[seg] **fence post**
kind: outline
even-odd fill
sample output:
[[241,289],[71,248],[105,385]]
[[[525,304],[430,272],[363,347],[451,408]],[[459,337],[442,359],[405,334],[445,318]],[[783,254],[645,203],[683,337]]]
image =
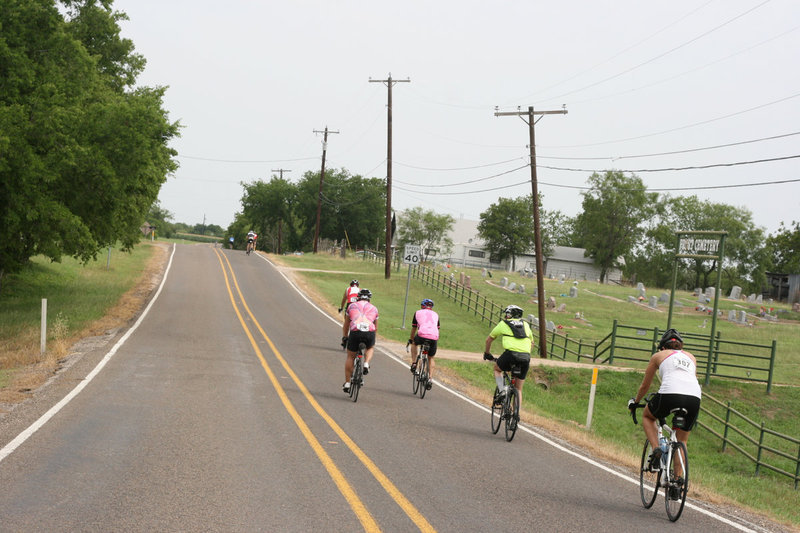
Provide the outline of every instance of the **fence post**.
[[[772,382],[773,380],[774,366],[776,354],[776,340],[772,340],[771,353],[769,367],[767,389],[767,394],[771,393]],[[795,481],[795,486],[797,486],[797,481]]]
[[612,334],[610,348],[610,352],[608,360],[608,364],[611,365],[613,364],[614,353],[615,349],[617,332],[617,327],[618,323],[617,319],[614,319],[612,327]]
[[795,490],[797,490],[798,486],[798,482],[800,481],[800,445],[798,445],[798,456],[796,466],[794,485]]
[[730,405],[731,405],[730,401],[727,401],[727,407],[723,435],[722,452],[725,452],[727,445],[727,438],[728,434],[729,424],[731,409]]
[[762,420],[759,439],[757,457],[755,474],[758,475],[759,473],[761,461],[762,453],[762,448],[765,431],[764,433],[764,423]]

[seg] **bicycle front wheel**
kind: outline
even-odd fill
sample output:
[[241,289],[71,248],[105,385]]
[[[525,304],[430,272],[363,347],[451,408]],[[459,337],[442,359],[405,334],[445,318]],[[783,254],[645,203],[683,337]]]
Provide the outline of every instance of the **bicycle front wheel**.
[[351,379],[350,396],[353,402],[357,402],[358,397],[360,388],[362,384],[363,369],[362,364],[361,358],[357,357],[355,361],[355,364]]
[[503,404],[498,402],[497,398],[499,394],[499,390],[497,387],[494,392],[491,409],[491,423],[492,433],[495,434],[498,432],[501,424],[503,408]]
[[420,367],[419,363],[422,361],[419,357],[416,362],[417,362],[417,366],[415,370],[412,375],[413,380],[412,385],[413,394],[416,395],[419,389],[420,385],[419,377],[420,373]]
[[427,358],[422,358],[419,362],[418,366],[419,372],[419,393],[420,399],[424,398],[427,390],[427,383],[429,376],[429,367],[428,369],[429,362]]
[[640,494],[642,503],[645,509],[649,509],[653,505],[658,493],[659,484],[661,475],[661,469],[651,470],[649,459],[652,452],[652,447],[646,438],[644,445],[641,458],[639,479],[640,483]]
[[681,515],[684,507],[688,491],[688,483],[689,475],[687,451],[683,442],[672,442],[672,451],[668,467],[669,477],[669,482],[665,488],[665,493],[666,511],[670,521],[677,521]]
[[505,424],[505,439],[509,442],[513,439],[518,426],[519,416],[519,395],[517,391],[514,387],[510,387],[507,399]]

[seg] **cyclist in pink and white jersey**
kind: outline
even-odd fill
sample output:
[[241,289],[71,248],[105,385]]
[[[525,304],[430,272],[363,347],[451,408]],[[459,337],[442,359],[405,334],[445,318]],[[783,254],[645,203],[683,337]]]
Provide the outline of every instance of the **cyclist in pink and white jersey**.
[[368,375],[370,367],[370,362],[373,356],[378,324],[378,309],[370,303],[372,293],[367,289],[361,289],[358,294],[358,300],[348,306],[345,316],[345,327],[349,332],[347,339],[347,357],[345,365],[345,382],[342,390],[348,394],[350,390],[350,381],[359,344],[363,342],[366,346],[364,354],[365,359],[363,373]]
[[413,373],[416,369],[416,363],[419,347],[427,341],[429,345],[428,355],[429,367],[428,375],[429,378],[426,387],[429,391],[432,386],[432,380],[435,368],[434,359],[437,349],[440,326],[439,317],[437,313],[433,311],[434,302],[430,299],[425,298],[421,302],[421,309],[415,312],[412,322],[412,328],[409,342],[411,345],[411,372]]

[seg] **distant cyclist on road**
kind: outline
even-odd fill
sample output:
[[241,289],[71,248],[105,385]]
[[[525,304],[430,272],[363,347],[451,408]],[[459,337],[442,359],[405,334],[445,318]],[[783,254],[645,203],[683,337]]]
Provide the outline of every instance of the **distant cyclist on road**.
[[255,244],[257,240],[257,234],[252,230],[250,230],[246,237],[247,246],[246,250],[248,254],[255,249]]
[[511,371],[512,365],[518,365],[520,369],[514,386],[518,391],[521,405],[522,399],[522,390],[526,376],[528,372],[530,363],[530,356],[533,346],[533,335],[528,323],[522,320],[523,310],[515,305],[509,305],[503,311],[504,319],[497,324],[486,339],[484,354],[484,360],[493,360],[490,351],[492,344],[497,337],[502,336],[503,353],[495,359],[494,374],[497,385],[501,395],[497,400],[502,402],[504,390],[502,371]]
[[[345,309],[345,316],[347,307],[352,303],[358,300],[359,288],[359,282],[357,279],[353,279],[344,293],[338,311],[340,314]],[[342,347],[345,347],[348,335],[348,330],[346,324],[343,324],[343,328]]]
[[439,336],[440,324],[438,314],[433,311],[434,304],[433,300],[426,298],[421,301],[421,309],[416,311],[412,320],[412,327],[409,342],[411,345],[411,372],[413,373],[416,369],[416,362],[419,349],[427,340],[429,346],[428,355],[429,367],[426,387],[429,391],[432,386],[432,380],[435,366],[434,359],[437,349],[437,343]]
[[349,305],[345,314],[345,326],[349,332],[347,340],[347,357],[345,365],[345,382],[343,386],[343,391],[348,394],[350,390],[350,380],[359,343],[363,342],[366,346],[364,357],[365,361],[363,371],[365,375],[369,373],[371,359],[373,355],[378,323],[378,309],[370,303],[372,293],[367,289],[360,289],[357,301]]
[[[701,389],[696,376],[696,359],[692,354],[684,350],[682,336],[674,329],[668,329],[663,335],[658,346],[658,351],[652,355],[641,384],[635,397],[630,399],[628,403],[629,409],[644,398],[650,388],[654,375],[658,371],[661,378],[661,383],[658,391],[643,410],[643,429],[652,448],[651,465],[658,468],[662,452],[659,446],[659,432],[658,419],[667,417],[673,409],[682,407],[687,410],[683,428],[675,427],[677,439],[687,445],[689,434],[698,416],[701,400]],[[680,476],[683,472],[675,472]]]

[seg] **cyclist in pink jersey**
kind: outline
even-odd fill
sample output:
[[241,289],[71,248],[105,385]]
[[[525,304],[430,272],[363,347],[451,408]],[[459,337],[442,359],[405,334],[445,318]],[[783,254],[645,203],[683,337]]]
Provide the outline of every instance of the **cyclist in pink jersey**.
[[347,357],[345,365],[345,382],[342,390],[348,394],[350,390],[350,379],[353,370],[356,353],[360,343],[364,343],[366,347],[364,354],[365,359],[363,373],[368,375],[370,368],[370,362],[373,356],[378,322],[378,309],[370,303],[372,293],[367,289],[361,289],[358,294],[358,300],[348,306],[345,316],[345,326],[349,332],[347,339]]
[[432,386],[432,380],[435,368],[434,359],[437,349],[440,326],[439,317],[437,313],[433,311],[434,302],[430,299],[425,298],[421,302],[421,309],[415,312],[412,322],[412,327],[409,342],[411,345],[411,372],[413,373],[416,369],[416,362],[419,348],[427,341],[429,345],[428,356],[429,365],[428,380],[426,387],[429,391]]
[[643,412],[644,419],[642,425],[646,435],[652,447],[651,463],[657,468],[662,453],[658,440],[658,419],[667,417],[673,409],[684,407],[687,411],[682,427],[675,427],[677,439],[687,445],[689,434],[697,419],[701,401],[701,389],[696,376],[696,359],[692,354],[684,350],[682,337],[675,329],[668,329],[662,336],[657,352],[652,355],[641,384],[635,397],[629,400],[628,407],[630,409],[645,397],[657,371],[661,378],[661,384],[658,391],[648,403]]
[[[359,282],[357,279],[353,279],[344,293],[338,311],[340,314],[343,310],[346,310],[349,305],[358,300],[359,286]],[[347,327],[343,325],[342,347],[345,347],[347,340],[348,332]]]

